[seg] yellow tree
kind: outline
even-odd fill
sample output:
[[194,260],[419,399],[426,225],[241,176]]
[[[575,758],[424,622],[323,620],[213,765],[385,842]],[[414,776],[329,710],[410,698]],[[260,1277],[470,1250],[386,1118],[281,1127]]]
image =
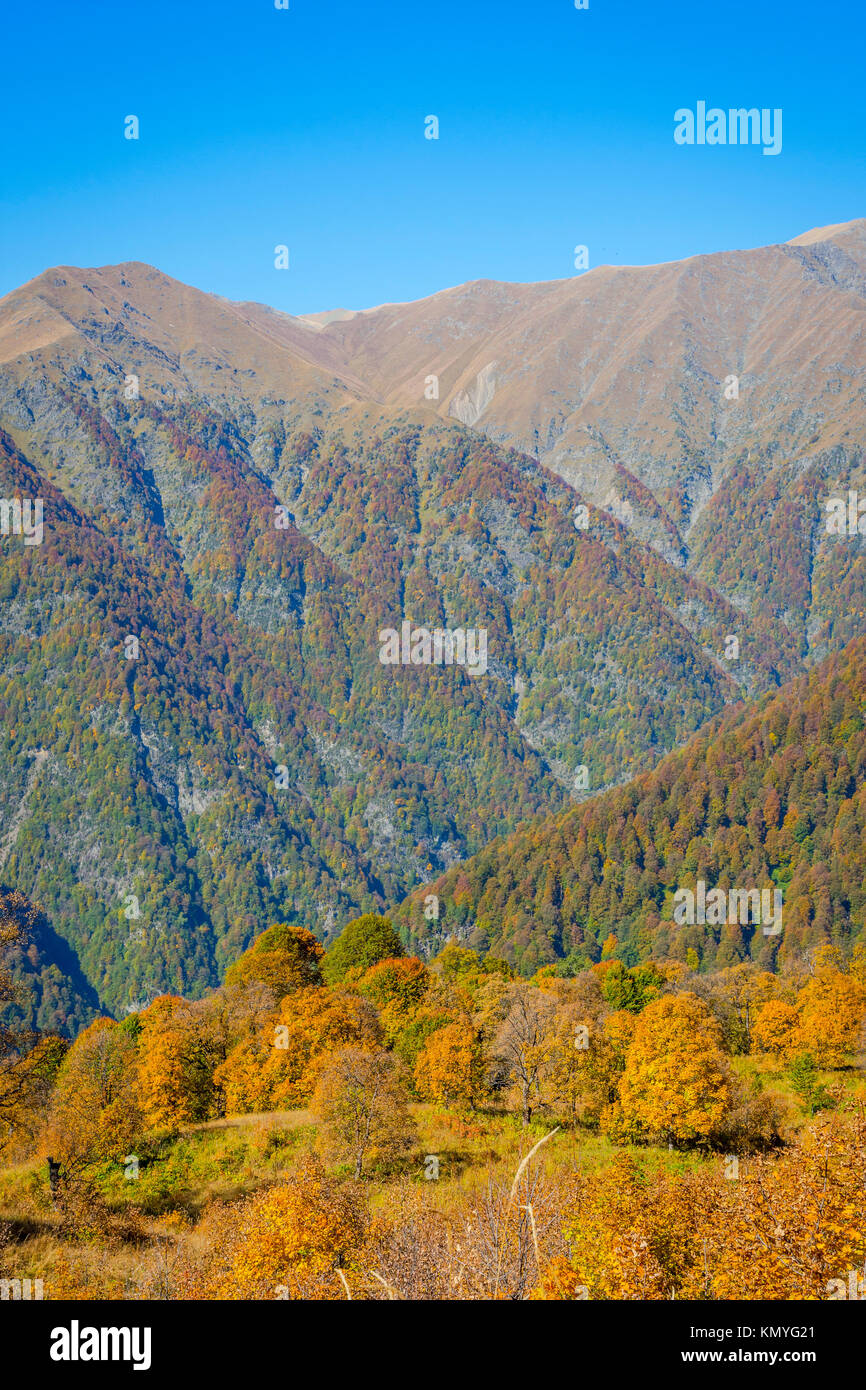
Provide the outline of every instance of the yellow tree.
[[799,1041],[799,1014],[794,1006],[782,1000],[777,999],[768,1001],[756,1009],[752,1025],[752,1042],[755,1049],[759,1052],[770,1054],[782,1059],[788,1058],[797,1048]]
[[259,982],[271,989],[275,1003],[294,990],[321,983],[320,963],[325,951],[312,932],[301,926],[279,923],[267,929],[225,974],[225,986],[235,988]]
[[46,1135],[46,1148],[65,1168],[70,1169],[103,1158],[122,1159],[142,1134],[142,1115],[138,1096],[137,1055],[135,1040],[130,1030],[110,1019],[100,1018],[79,1035],[68,1052],[58,1073]]
[[68,1043],[63,1039],[53,1036],[44,1036],[31,1043],[28,1033],[26,1046],[18,1053],[7,1054],[0,1062],[0,1152],[12,1149],[21,1142],[29,1146],[43,1124],[56,1076],[68,1049]]
[[639,1015],[618,1091],[624,1118],[640,1127],[645,1134],[683,1145],[707,1140],[722,1121],[730,1104],[731,1091],[726,1060],[720,1046],[720,1030],[708,1007],[693,994],[664,995],[652,1003]]
[[748,1054],[753,1044],[752,1032],[758,1008],[775,997],[778,983],[777,977],[766,971],[762,971],[753,962],[742,962],[734,966],[723,969],[710,978],[712,995],[717,1002],[722,1018],[722,1026],[728,1051]]
[[559,1119],[567,1120],[573,1127],[578,1121],[593,1124],[598,1122],[606,1108],[616,1100],[617,1084],[624,1065],[624,1056],[634,1031],[636,1017],[628,1011],[618,1011],[603,1021],[598,1017],[587,1017],[582,1002],[574,1003],[567,995],[561,1000],[553,1025],[554,1045],[544,1070],[543,1089],[549,1107]]
[[343,1298],[359,1284],[359,1255],[370,1223],[361,1194],[351,1186],[328,1177],[316,1155],[309,1155],[291,1181],[250,1198],[245,1203],[215,1210],[206,1219],[203,1229],[210,1242],[205,1271],[191,1275],[189,1292],[192,1297],[227,1299],[276,1299],[333,1300]]
[[476,1031],[465,1018],[436,1029],[426,1040],[418,1056],[414,1070],[415,1086],[422,1097],[444,1105],[454,1104],[475,1107],[482,1097],[483,1089],[484,1060],[480,1040]]
[[392,1046],[400,1033],[415,1016],[430,987],[430,974],[426,966],[416,957],[389,958],[376,964],[366,971],[357,986],[358,992],[373,1003],[379,1011],[380,1020],[388,1045]]
[[800,1044],[811,1053],[820,1066],[841,1067],[863,1043],[864,1017],[866,1013],[866,990],[856,978],[835,969],[823,970],[807,983],[798,996],[796,1005],[800,1022]]
[[191,1007],[185,1000],[174,996],[160,996],[137,1016],[139,1056],[138,1062],[139,1096],[147,1125],[154,1128],[174,1128],[182,1124],[203,1120],[208,1117],[214,1091],[213,1074],[215,1062],[210,1034],[206,1027],[205,1015]]
[[502,1021],[494,1039],[495,1052],[502,1058],[512,1083],[518,1094],[523,1123],[528,1124],[534,1109],[542,1095],[542,1077],[555,1046],[553,1024],[556,1008],[555,999],[546,992],[517,983],[508,987],[501,1001]]

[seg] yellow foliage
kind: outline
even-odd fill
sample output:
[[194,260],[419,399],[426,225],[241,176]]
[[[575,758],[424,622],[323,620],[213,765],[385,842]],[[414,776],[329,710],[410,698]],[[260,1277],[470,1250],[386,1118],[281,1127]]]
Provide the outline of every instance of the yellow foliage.
[[813,1054],[819,1065],[829,1067],[841,1067],[863,1042],[864,1017],[866,1013],[866,990],[857,979],[836,969],[828,969],[819,973],[805,985],[798,995],[797,1006],[800,1022],[800,1040],[802,1047]]
[[227,1110],[231,1113],[253,1110],[288,1108],[305,1105],[313,1093],[323,1057],[337,1049],[348,1045],[376,1046],[382,1034],[373,1005],[350,990],[309,986],[284,997],[278,1012],[269,1016],[259,1030],[241,1039],[215,1073],[215,1080],[224,1090]]
[[604,1171],[576,1176],[563,1231],[568,1253],[549,1260],[531,1297],[538,1299],[730,1299],[767,1300],[826,1299],[866,1257],[866,1229],[863,1218],[866,1193],[866,1127],[862,1112],[833,1115],[814,1124],[800,1143],[780,1158],[743,1160],[737,1172],[727,1175],[721,1161],[715,1171],[672,1175],[660,1169],[652,1173],[622,1154]]
[[648,1135],[656,1135],[674,1142],[693,1142],[707,1139],[721,1122],[730,1104],[730,1087],[725,1059],[721,1049],[719,1028],[706,1005],[693,994],[664,995],[647,1006],[638,1017],[633,1040],[627,1052],[625,1070],[617,1089],[625,1121],[635,1123]]
[[752,1032],[753,1044],[756,1050],[783,1058],[790,1056],[798,1047],[799,1018],[796,1008],[782,1000],[769,1000],[757,1009]]
[[317,1157],[311,1155],[291,1181],[257,1195],[240,1205],[223,1209],[212,1216],[214,1258],[197,1296],[226,1299],[286,1298],[314,1300],[346,1298],[346,1287],[337,1271],[341,1271],[350,1289],[357,1283],[359,1255],[369,1224],[362,1198],[352,1186],[329,1179]]
[[438,1029],[427,1038],[418,1056],[414,1071],[415,1084],[420,1095],[437,1103],[475,1106],[480,1101],[483,1085],[483,1060],[479,1039],[475,1030],[467,1020],[460,1020]]

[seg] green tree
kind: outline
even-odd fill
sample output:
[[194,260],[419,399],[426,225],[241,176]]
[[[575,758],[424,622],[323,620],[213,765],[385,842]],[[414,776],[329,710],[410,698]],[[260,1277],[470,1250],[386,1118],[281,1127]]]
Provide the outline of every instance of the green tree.
[[350,921],[328,951],[322,962],[322,974],[327,984],[333,985],[347,978],[356,979],[379,961],[404,956],[404,949],[399,936],[389,919],[375,914],[366,914]]
[[652,964],[645,964],[627,970],[621,961],[615,960],[604,974],[601,988],[604,999],[610,1008],[615,1011],[625,1009],[634,1013],[640,1013],[647,1004],[658,995],[663,980]]
[[814,1115],[818,1110],[829,1107],[833,1100],[826,1087],[820,1082],[817,1064],[813,1055],[807,1052],[799,1053],[793,1060],[790,1070],[792,1088],[809,1114]]

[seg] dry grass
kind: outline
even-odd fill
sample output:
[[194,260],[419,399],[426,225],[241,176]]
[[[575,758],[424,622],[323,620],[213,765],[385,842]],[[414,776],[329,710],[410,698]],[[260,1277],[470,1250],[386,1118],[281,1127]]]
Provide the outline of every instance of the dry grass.
[[[87,1181],[55,1206],[50,1199],[45,1168],[34,1160],[0,1171],[0,1276],[43,1278],[47,1297],[173,1298],[181,1295],[180,1269],[205,1257],[209,1210],[285,1181],[315,1144],[316,1129],[307,1110],[235,1116],[186,1129],[178,1135],[151,1136],[136,1182],[125,1181],[122,1165],[106,1163],[88,1172]],[[525,1298],[537,1279],[539,1267],[561,1253],[562,1215],[574,1175],[607,1168],[616,1149],[604,1135],[560,1129],[536,1152],[512,1195],[516,1172],[529,1152],[550,1129],[546,1122],[523,1127],[515,1117],[498,1110],[459,1115],[428,1105],[413,1105],[420,1141],[410,1157],[385,1169],[373,1168],[365,1186],[376,1236],[364,1296],[380,1298]],[[718,1165],[722,1159],[652,1147],[639,1150],[645,1167],[679,1173]],[[439,1159],[439,1179],[425,1178],[427,1156]]]

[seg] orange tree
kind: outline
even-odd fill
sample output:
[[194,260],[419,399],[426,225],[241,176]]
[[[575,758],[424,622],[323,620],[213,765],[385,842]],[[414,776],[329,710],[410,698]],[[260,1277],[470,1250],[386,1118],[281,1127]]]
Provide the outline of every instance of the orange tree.
[[484,1058],[479,1035],[468,1020],[461,1019],[437,1029],[427,1038],[418,1056],[414,1070],[415,1085],[420,1096],[441,1104],[475,1107],[480,1101],[484,1092]]
[[798,1042],[814,1056],[820,1066],[841,1068],[862,1043],[866,1008],[866,988],[853,976],[834,969],[824,969],[808,982],[799,993],[796,1006],[800,1021]]
[[381,1030],[374,1005],[350,990],[310,986],[285,997],[279,1010],[239,1041],[215,1073],[215,1083],[223,1089],[229,1113],[306,1105],[313,1093],[322,1057],[347,1045],[377,1046],[381,1040]]

